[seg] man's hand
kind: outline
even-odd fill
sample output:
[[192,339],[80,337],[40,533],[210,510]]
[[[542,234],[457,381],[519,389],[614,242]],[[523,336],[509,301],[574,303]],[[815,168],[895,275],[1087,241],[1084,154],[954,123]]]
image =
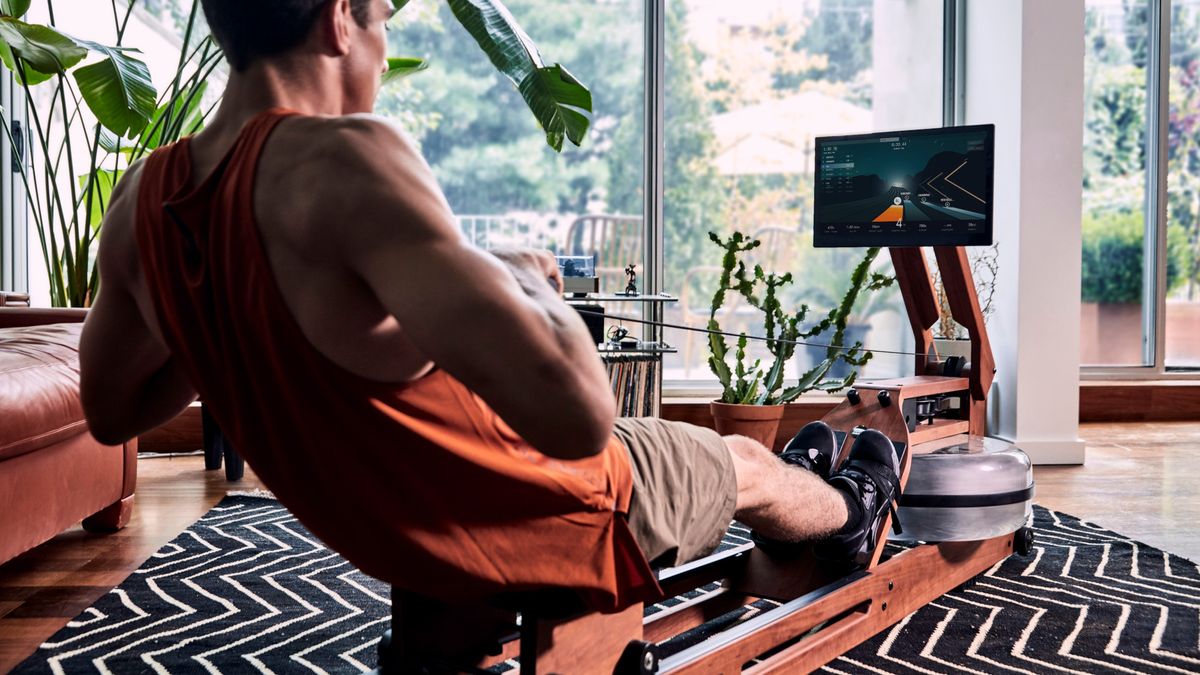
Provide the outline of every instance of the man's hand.
[[531,274],[548,281],[552,289],[561,294],[564,290],[564,284],[558,264],[554,255],[548,250],[523,247],[500,247],[488,251],[511,269],[518,280],[524,284],[523,274]]

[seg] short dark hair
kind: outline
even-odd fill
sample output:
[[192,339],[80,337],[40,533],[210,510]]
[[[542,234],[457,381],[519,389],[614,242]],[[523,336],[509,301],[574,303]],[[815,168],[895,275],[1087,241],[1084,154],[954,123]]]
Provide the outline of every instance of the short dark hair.
[[[286,52],[302,43],[311,31],[321,11],[331,0],[201,0],[211,33],[223,50],[234,71],[243,71],[254,61]],[[379,0],[350,0],[352,14],[359,25],[365,27],[369,19],[370,4]]]

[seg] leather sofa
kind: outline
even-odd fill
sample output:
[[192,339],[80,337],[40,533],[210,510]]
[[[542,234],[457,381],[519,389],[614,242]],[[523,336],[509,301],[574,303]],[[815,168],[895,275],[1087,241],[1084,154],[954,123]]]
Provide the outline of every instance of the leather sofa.
[[131,515],[136,478],[137,440],[120,447],[104,446],[93,438],[84,419],[79,394],[78,342],[86,310],[28,309],[25,297],[0,293],[0,564],[48,540],[82,520],[85,530],[108,533],[125,527]]

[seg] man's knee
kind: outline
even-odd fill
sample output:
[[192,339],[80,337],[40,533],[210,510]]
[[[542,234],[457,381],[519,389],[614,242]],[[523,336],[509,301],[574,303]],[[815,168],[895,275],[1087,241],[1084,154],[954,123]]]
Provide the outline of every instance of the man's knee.
[[774,454],[762,444],[748,437],[736,435],[722,437],[734,458],[745,461],[760,464],[774,460]]
[[777,460],[772,452],[755,440],[742,436],[727,436],[723,438],[731,458],[737,483],[739,512],[746,508],[752,508],[760,505],[766,497],[763,487],[770,483],[770,476],[776,468]]

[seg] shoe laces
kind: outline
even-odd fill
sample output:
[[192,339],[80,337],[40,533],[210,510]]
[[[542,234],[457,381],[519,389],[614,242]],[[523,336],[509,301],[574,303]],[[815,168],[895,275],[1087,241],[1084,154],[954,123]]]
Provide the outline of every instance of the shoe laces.
[[878,513],[880,505],[879,496],[887,499],[887,509],[892,517],[892,528],[898,534],[903,532],[895,504],[900,492],[900,480],[889,467],[872,463],[855,463],[842,468],[838,473],[850,479],[860,492],[865,508],[869,498],[872,512]]
[[822,476],[828,475],[829,470],[828,461],[824,455],[814,448],[806,449],[795,449],[788,451],[782,455],[782,459],[787,462],[801,467],[809,471]]

